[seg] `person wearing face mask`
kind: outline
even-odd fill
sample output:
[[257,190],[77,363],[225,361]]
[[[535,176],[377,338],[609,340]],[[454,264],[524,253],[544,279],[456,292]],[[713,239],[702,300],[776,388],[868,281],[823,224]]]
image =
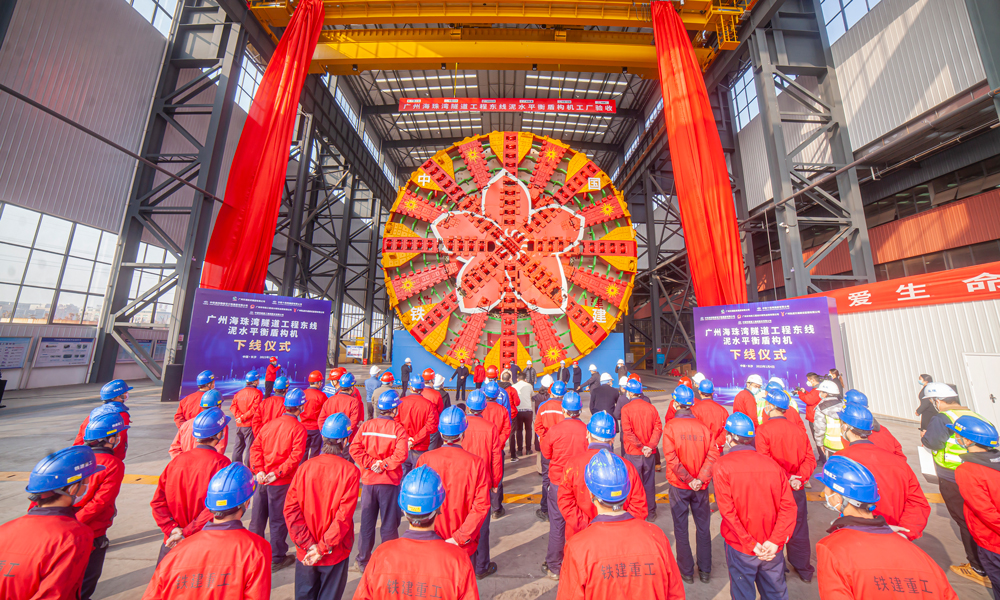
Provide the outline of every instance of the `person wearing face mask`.
[[763,402],[758,402],[758,395],[762,395],[764,382],[761,376],[756,374],[751,374],[747,379],[745,389],[740,391],[735,397],[733,407],[733,412],[745,414],[756,424],[760,424],[763,410]]
[[955,470],[956,481],[964,501],[964,514],[970,532],[979,547],[978,556],[991,582],[994,600],[1000,599],[1000,507],[995,499],[1000,498],[1000,455],[997,429],[988,421],[966,414],[947,427],[956,433],[956,442],[968,451],[961,456],[963,463]]
[[884,518],[871,512],[880,499],[875,477],[862,465],[846,457],[833,456],[828,459],[822,474],[816,477],[827,486],[823,491],[826,507],[840,514],[828,530],[829,534],[817,543],[817,571],[819,587],[823,598],[852,599],[900,599],[917,597],[950,600],[958,598],[942,570],[923,550],[894,532],[886,523]]
[[933,453],[936,474],[939,480],[939,490],[950,515],[958,526],[968,562],[964,564],[951,566],[951,570],[957,574],[982,585],[987,586],[988,579],[978,557],[978,546],[969,531],[964,514],[964,501],[956,481],[955,471],[962,462],[961,455],[965,453],[965,448],[958,443],[956,433],[947,425],[953,425],[961,416],[970,415],[985,420],[974,412],[962,406],[957,393],[951,386],[943,383],[933,382],[924,389],[925,397],[929,398],[938,414],[934,415],[921,439],[921,444]]
[[919,429],[922,432],[926,430],[930,421],[936,413],[936,412],[929,398],[926,397],[925,392],[927,385],[933,383],[933,379],[931,375],[927,374],[921,374],[918,379],[920,387],[918,394],[919,406],[914,413],[921,418]]
[[3,575],[0,579],[0,598],[77,598],[93,547],[94,537],[92,529],[76,519],[74,503],[87,495],[92,476],[106,469],[98,463],[93,449],[88,446],[72,446],[49,455],[37,463],[30,475],[26,490],[33,505],[25,515],[0,525],[0,556],[5,562]]
[[844,447],[840,432],[839,414],[844,405],[840,388],[832,380],[824,380],[817,387],[821,400],[817,407],[814,419],[814,439],[823,452],[821,458],[827,457],[840,450]]

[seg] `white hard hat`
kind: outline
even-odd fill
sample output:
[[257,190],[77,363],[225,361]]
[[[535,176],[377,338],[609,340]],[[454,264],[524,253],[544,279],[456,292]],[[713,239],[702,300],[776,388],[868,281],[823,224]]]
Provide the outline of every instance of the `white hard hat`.
[[926,385],[924,389],[924,396],[928,398],[957,398],[958,396],[957,392],[950,386],[946,384],[938,382],[933,382]]
[[408,357],[407,357],[404,362],[407,363],[411,363],[411,359]]
[[696,372],[692,378],[691,378],[693,383],[697,385],[698,384],[702,381],[706,379],[705,375],[699,372]]
[[373,376],[378,375],[380,371],[379,367],[375,366],[372,366],[370,370],[370,375]]
[[617,364],[620,365],[624,365],[624,360],[622,359],[618,359]]
[[761,376],[756,374],[752,374],[747,378],[746,383],[753,383],[758,385],[763,386],[763,380]]
[[526,363],[527,366],[531,366],[532,365],[532,361],[531,360],[527,360]]
[[441,389],[445,382],[445,378],[440,374],[436,374],[433,380],[433,387],[436,389]]
[[769,378],[768,383],[776,383],[778,384],[783,388],[781,389],[785,389],[785,384],[784,380],[779,377],[776,376]]
[[[831,380],[824,380],[815,388],[819,391],[831,394],[838,395],[841,393],[839,387],[836,383]],[[925,389],[925,396],[927,395]]]
[[589,370],[591,371],[595,371],[596,372],[598,370],[596,366],[597,365],[592,364],[589,366]]
[[619,387],[623,387],[627,384],[628,378],[624,376],[619,378]]
[[565,365],[565,361],[564,360],[560,360],[560,365]]
[[608,373],[602,373],[600,377],[600,380],[603,384],[603,382],[612,382],[613,380],[612,376]]
[[551,386],[554,382],[552,376],[546,373],[541,379],[541,385],[543,388],[547,388]]

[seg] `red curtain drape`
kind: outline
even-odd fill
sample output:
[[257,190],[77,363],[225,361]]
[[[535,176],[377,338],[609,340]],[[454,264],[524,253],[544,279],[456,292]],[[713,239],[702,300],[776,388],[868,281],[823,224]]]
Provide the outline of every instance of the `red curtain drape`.
[[301,91],[324,21],[323,0],[300,0],[267,67],[251,105],[230,169],[222,207],[216,220],[207,251],[200,287],[257,293],[263,290],[289,158],[289,152]]
[[742,253],[732,192],[716,123],[711,109],[703,75],[696,58],[687,31],[671,2],[660,1],[652,3],[652,15],[659,74],[664,101],[664,115],[672,165],[693,284],[698,304],[704,306],[745,303],[747,299]]

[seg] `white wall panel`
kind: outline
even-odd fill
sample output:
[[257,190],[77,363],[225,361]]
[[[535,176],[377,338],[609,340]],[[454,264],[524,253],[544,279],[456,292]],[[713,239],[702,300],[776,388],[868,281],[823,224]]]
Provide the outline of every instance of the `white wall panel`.
[[839,317],[844,338],[848,384],[868,394],[872,412],[916,421],[914,411],[917,406],[918,376],[923,373],[931,374],[935,380],[956,385],[960,396],[967,404],[970,393],[962,353],[1000,353],[1000,299],[973,302],[916,307],[848,314]]

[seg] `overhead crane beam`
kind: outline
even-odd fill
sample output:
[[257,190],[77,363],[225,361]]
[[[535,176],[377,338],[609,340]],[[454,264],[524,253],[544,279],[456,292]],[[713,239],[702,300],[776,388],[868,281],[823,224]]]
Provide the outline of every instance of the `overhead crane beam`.
[[[400,114],[400,112],[398,104],[382,104],[378,105],[366,105],[361,108],[361,118],[374,115],[391,115]],[[603,114],[599,116],[631,120],[637,120],[643,117],[642,111],[638,109],[626,109],[618,108],[615,113]],[[410,112],[406,114],[422,114],[418,112]],[[538,112],[544,114],[542,111]]]
[[[383,140],[382,148],[404,149],[427,148],[444,148],[469,138],[455,137],[445,137],[441,138],[421,138],[394,140]],[[576,149],[587,150],[593,152],[623,152],[622,145],[589,141],[573,141],[566,142]]]

